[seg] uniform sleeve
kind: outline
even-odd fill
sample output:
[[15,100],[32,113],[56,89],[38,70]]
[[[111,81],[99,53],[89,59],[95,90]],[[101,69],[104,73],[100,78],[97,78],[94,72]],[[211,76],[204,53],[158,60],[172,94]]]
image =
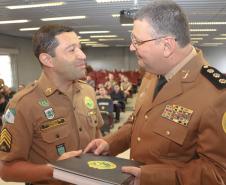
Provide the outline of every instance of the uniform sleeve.
[[165,164],[155,164],[145,165],[141,167],[141,185],[151,184],[166,185],[164,184],[171,185],[226,185],[226,152],[225,148],[226,138],[226,92],[222,96],[218,97],[217,101],[212,105],[206,109],[203,113],[201,117],[196,145],[197,145],[196,156],[194,156],[194,159],[183,165],[177,166]]
[[131,137],[133,121],[134,120],[130,118],[134,116],[132,114],[128,119],[127,121],[118,131],[103,138],[105,140],[109,143],[110,147],[110,154],[112,155],[116,155],[123,152],[129,148],[130,147]]
[[0,145],[0,159],[4,161],[21,160],[26,160],[28,159],[28,155],[32,140],[32,124],[29,120],[25,114],[30,114],[24,109],[26,109],[24,104],[24,106],[19,103],[15,106],[13,103],[8,106],[4,115],[4,124],[1,132]]

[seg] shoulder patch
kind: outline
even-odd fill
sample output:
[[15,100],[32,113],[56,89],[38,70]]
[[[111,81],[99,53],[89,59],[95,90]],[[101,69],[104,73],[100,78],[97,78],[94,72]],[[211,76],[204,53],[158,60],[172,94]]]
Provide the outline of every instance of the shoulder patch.
[[201,74],[207,78],[215,87],[219,89],[223,89],[226,88],[226,76],[219,71],[213,67],[206,65],[204,65],[201,70]]
[[34,90],[37,85],[37,82],[34,82],[28,85],[23,89],[14,95],[14,96],[10,102],[11,107],[15,107],[15,106],[19,100],[20,100],[26,95],[32,91]]
[[78,80],[79,83],[87,84],[88,83],[82,80]]

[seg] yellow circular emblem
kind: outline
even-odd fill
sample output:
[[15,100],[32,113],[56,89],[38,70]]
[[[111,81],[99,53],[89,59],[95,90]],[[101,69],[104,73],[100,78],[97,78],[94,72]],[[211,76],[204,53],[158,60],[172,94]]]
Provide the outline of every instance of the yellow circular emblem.
[[226,134],[226,111],[223,116],[222,123],[223,129]]
[[103,170],[108,169],[115,169],[117,167],[116,164],[113,163],[108,161],[88,161],[88,166],[91,168],[99,169],[100,170],[105,169]]
[[92,99],[90,97],[86,96],[85,95],[84,102],[85,100],[85,104],[89,109],[93,109],[94,107],[94,103]]

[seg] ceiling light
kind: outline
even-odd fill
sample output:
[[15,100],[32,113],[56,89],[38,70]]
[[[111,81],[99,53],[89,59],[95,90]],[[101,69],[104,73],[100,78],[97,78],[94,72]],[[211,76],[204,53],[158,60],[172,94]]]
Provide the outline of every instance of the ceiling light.
[[112,17],[117,18],[115,17],[120,17],[120,14],[112,14]]
[[200,32],[204,31],[209,32],[217,31],[217,29],[190,29],[191,32]]
[[30,21],[28,20],[10,20],[6,21],[0,21],[0,24],[7,24],[20,23],[25,23]]
[[90,47],[109,47],[109,45],[93,45]]
[[97,39],[100,41],[116,41],[125,40],[122,38],[114,38],[110,39],[111,38],[107,39]]
[[223,38],[212,38],[215,40],[226,40],[226,38],[222,37]]
[[41,27],[32,27],[30,28],[21,28],[18,30],[23,31],[34,31],[39,29]]
[[133,24],[121,24],[121,26],[133,26]]
[[192,44],[196,44],[200,41],[192,41],[191,40]]
[[226,23],[226,22],[191,22],[188,24],[193,25],[225,25]]
[[191,38],[191,40],[203,40],[203,38]]
[[80,31],[79,34],[90,34],[103,33],[109,33],[111,31]]
[[10,6],[6,6],[7,9],[18,9],[33,8],[43,7],[56,6],[60,6],[66,4],[63,2],[54,2],[50,3],[36,4],[24,5],[20,5]]
[[220,34],[220,36],[226,36],[226,34]]
[[89,39],[80,39],[79,38],[80,42],[86,42],[91,40]]
[[43,21],[48,21],[63,20],[69,20],[80,19],[84,19],[87,17],[85,16],[68,16],[64,17],[59,17],[45,18],[40,19]]
[[223,43],[204,43],[199,46],[217,46],[225,44]]
[[97,42],[95,41],[85,41],[80,43],[84,44],[97,44]]
[[119,37],[117,35],[91,35],[90,38],[112,38]]
[[202,37],[209,36],[209,34],[190,34],[190,36],[198,36]]
[[128,1],[132,1],[130,0],[96,0],[97,3],[104,3],[117,2]]

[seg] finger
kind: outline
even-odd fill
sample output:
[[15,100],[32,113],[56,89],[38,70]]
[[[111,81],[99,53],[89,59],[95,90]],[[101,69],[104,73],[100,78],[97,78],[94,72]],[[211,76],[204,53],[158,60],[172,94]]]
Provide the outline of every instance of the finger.
[[122,166],[122,171],[126,173],[128,173],[134,175],[135,177],[139,176],[139,174],[140,168],[129,166],[124,166],[123,168]]
[[100,144],[96,149],[94,152],[95,155],[99,155],[103,153],[105,149],[105,145],[104,144]]
[[85,148],[83,153],[86,153],[90,151],[93,151],[96,145],[94,141],[92,141],[85,147],[87,148]]
[[75,151],[67,152],[62,155],[58,158],[58,160],[62,160],[73,157],[78,156],[80,156],[82,154],[82,150],[78,150],[80,151]]
[[77,150],[79,151],[73,151],[69,152],[69,157],[77,157],[81,155],[82,154],[82,150]]

